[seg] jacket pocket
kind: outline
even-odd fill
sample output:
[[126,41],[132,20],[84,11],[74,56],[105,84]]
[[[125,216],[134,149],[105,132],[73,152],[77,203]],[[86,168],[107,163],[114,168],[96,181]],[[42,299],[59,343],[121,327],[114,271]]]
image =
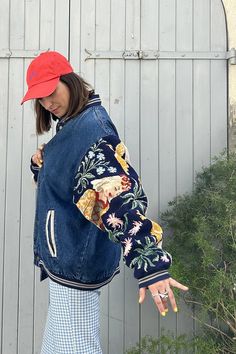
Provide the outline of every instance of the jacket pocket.
[[52,257],[57,257],[57,252],[55,238],[55,210],[49,210],[47,214],[46,225],[45,232],[46,230],[46,236],[48,247],[49,250]]

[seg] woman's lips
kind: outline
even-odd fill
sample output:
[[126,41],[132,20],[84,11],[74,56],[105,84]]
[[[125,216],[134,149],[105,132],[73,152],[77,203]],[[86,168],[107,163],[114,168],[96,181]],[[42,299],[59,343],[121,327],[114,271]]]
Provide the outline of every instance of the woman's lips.
[[59,107],[51,111],[51,113],[56,114],[58,113]]

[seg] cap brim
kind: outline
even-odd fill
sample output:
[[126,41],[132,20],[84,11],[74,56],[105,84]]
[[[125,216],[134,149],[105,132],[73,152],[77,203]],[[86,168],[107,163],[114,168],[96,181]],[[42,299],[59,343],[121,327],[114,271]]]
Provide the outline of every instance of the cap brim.
[[23,98],[21,102],[21,105],[26,101],[33,99],[46,97],[52,94],[54,90],[55,90],[60,78],[58,77],[59,78],[52,79],[48,81],[41,83],[35,85],[30,88],[27,92]]

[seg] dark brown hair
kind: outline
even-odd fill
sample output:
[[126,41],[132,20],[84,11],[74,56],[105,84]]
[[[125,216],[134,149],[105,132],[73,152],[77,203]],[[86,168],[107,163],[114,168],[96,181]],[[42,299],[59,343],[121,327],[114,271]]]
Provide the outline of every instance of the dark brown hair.
[[[60,80],[68,86],[70,93],[69,107],[67,114],[62,118],[67,118],[76,116],[85,106],[88,103],[89,97],[94,91],[90,85],[81,77],[73,72],[68,74],[60,76]],[[40,104],[39,99],[35,99],[34,105],[34,109],[36,114],[36,134],[40,135],[50,130],[52,123],[52,119],[56,120],[58,118],[48,111]]]

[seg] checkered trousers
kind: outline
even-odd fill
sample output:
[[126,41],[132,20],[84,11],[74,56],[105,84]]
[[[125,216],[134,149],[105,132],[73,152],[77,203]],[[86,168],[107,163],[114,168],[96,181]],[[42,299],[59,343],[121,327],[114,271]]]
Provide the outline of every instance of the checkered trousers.
[[102,354],[99,338],[99,291],[83,291],[66,287],[49,280],[49,303],[48,314],[42,347],[41,354]]

